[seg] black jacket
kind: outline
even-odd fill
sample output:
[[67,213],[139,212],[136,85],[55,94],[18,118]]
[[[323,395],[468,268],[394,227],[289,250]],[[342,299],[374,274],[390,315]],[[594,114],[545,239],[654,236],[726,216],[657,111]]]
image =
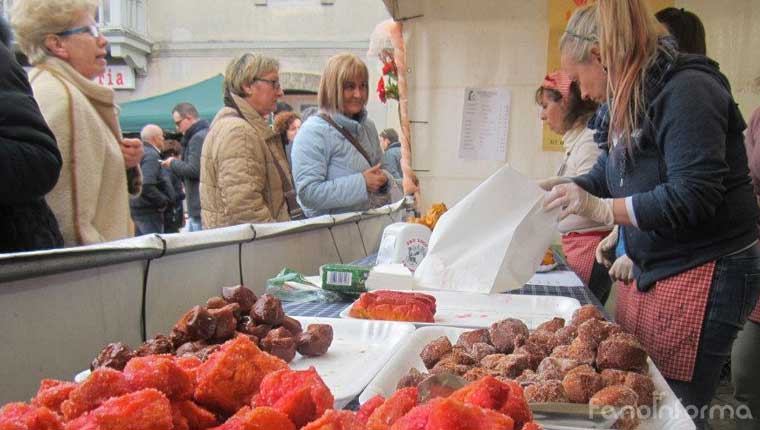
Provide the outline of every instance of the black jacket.
[[201,217],[201,208],[199,192],[200,174],[200,161],[203,144],[209,130],[209,123],[204,120],[199,120],[188,129],[182,139],[181,144],[183,148],[181,160],[174,160],[171,164],[171,168],[172,172],[181,178],[185,185],[188,215],[191,217]]
[[[18,252],[63,247],[63,241],[57,221],[43,197],[56,186],[62,165],[62,159],[53,134],[47,125],[34,98],[25,71],[16,61],[13,54],[2,41],[0,45],[0,252]],[[7,29],[6,25],[0,18],[0,27]]]
[[143,142],[144,154],[140,165],[143,177],[143,185],[141,194],[137,197],[130,199],[130,210],[132,215],[144,215],[162,212],[174,204],[175,194],[170,181],[167,177],[161,174],[160,153],[155,147],[150,144]]
[[624,145],[616,145],[609,154],[604,153],[590,173],[573,179],[578,185],[596,196],[618,198],[632,196],[633,208],[638,227],[624,227],[626,254],[635,262],[634,275],[640,290],[646,290],[659,280],[672,276],[747,247],[757,239],[756,226],[758,211],[748,173],[748,166],[742,133],[746,126],[732,95],[727,79],[720,73],[717,63],[703,56],[678,54],[674,65],[648,95],[648,118],[637,137],[638,142],[632,158],[625,155]]

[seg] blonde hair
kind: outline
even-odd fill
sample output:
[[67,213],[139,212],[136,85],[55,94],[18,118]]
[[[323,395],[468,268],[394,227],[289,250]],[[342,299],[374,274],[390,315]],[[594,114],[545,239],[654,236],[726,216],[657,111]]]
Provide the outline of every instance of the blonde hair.
[[664,32],[643,0],[599,0],[597,4],[597,18],[599,26],[599,40],[601,61],[608,69],[608,96],[611,100],[610,111],[610,137],[619,136],[622,142],[631,150],[631,137],[634,131],[640,127],[641,119],[646,109],[645,90],[645,83],[647,72],[656,56],[658,45],[658,37]]
[[255,79],[274,71],[278,71],[280,66],[278,60],[263,55],[252,53],[245,53],[233,59],[228,65],[226,69],[223,83],[225,92],[230,92],[239,96],[245,97],[244,85],[251,85]]
[[367,83],[369,74],[366,64],[354,54],[343,53],[334,56],[329,59],[321,77],[318,93],[318,100],[320,109],[327,112],[343,112],[343,91],[345,82],[358,78]]
[[563,54],[570,54],[573,62],[581,64],[591,61],[591,48],[598,44],[597,8],[595,3],[587,6],[580,8],[574,12],[567,25],[566,30],[560,40],[560,52]]
[[31,64],[36,65],[43,62],[50,55],[45,45],[45,40],[48,35],[58,33],[71,28],[80,17],[80,13],[94,14],[97,8],[97,0],[16,0],[11,11],[11,19],[21,51],[27,56]]

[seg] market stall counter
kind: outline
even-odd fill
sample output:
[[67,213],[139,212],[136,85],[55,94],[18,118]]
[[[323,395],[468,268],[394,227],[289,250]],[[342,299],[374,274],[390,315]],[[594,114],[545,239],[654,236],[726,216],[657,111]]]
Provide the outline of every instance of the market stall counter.
[[[521,288],[511,291],[507,294],[543,296],[557,296],[577,299],[581,305],[591,304],[597,307],[609,321],[613,319],[600,302],[586,285],[578,286],[556,285],[535,285],[527,284]],[[291,315],[338,318],[343,310],[350,306],[351,301],[329,303],[315,302],[302,302],[288,303],[284,305],[286,312]],[[377,255],[375,254],[351,263],[355,265],[369,267],[374,266]],[[569,270],[561,257],[554,255],[559,264],[555,270]]]
[[[609,320],[613,319],[587,286],[578,279],[578,286],[560,285],[535,285],[527,284],[521,288],[505,294],[536,296],[545,296],[566,297],[578,300],[581,306],[586,305],[593,305]],[[342,313],[352,304],[351,300],[335,302],[292,302],[283,304],[286,314],[299,317],[340,318]],[[356,266],[371,267],[375,265],[377,254],[373,254],[350,263]],[[560,271],[569,270],[560,254],[554,256],[558,264],[555,270]],[[345,409],[355,410],[359,408],[359,395],[346,405]]]

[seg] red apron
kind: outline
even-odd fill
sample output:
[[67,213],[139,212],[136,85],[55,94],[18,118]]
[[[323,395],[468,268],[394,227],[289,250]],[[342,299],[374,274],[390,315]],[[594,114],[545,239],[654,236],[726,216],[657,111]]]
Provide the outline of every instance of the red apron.
[[616,309],[616,322],[622,326],[624,330],[636,336],[640,341],[661,373],[667,378],[683,381],[691,381],[716,263],[713,261],[659,281],[647,292],[637,291],[635,281],[627,284],[619,282]]
[[752,321],[756,323],[760,323],[760,299],[759,299],[753,310],[748,318]]
[[589,284],[590,279],[595,259],[595,251],[597,246],[602,239],[608,235],[610,231],[595,231],[584,233],[568,233],[562,236],[562,248],[568,266],[581,278],[585,285]]

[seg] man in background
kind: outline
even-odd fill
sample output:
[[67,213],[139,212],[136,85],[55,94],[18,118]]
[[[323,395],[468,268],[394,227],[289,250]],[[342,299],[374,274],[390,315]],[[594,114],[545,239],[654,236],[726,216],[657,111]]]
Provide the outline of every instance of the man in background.
[[197,110],[192,104],[184,102],[175,106],[172,111],[173,120],[178,131],[183,134],[181,142],[182,148],[182,154],[180,159],[173,157],[168,158],[162,162],[163,166],[182,179],[185,189],[188,217],[188,231],[190,232],[202,230],[201,215],[201,208],[199,192],[200,172],[200,160],[203,144],[209,129],[208,121],[201,120]]
[[[185,226],[184,210],[183,203],[186,197],[181,179],[168,168],[162,166],[161,172],[163,180],[170,183],[171,188],[174,190],[175,197],[173,207],[164,213],[164,233],[178,233],[181,228]],[[170,139],[165,139],[161,156],[162,161],[171,157],[180,157],[182,149],[181,145],[178,140]]]
[[141,194],[137,197],[130,199],[130,210],[135,228],[135,236],[164,232],[164,212],[173,205],[174,193],[166,185],[168,181],[162,180],[160,155],[163,148],[164,141],[163,132],[157,125],[149,124],[142,129],[141,134],[144,153],[140,164],[143,175],[143,185]]

